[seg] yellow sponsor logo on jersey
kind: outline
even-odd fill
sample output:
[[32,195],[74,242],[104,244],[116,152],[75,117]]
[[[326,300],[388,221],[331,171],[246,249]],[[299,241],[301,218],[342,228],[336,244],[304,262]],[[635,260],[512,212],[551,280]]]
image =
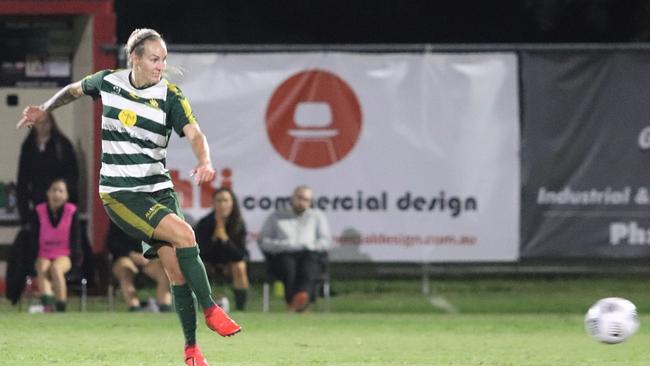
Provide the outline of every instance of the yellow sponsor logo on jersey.
[[159,108],[159,103],[154,99],[150,99],[148,102],[149,105],[155,108]]
[[156,204],[149,208],[147,212],[145,213],[145,217],[149,220],[151,220],[153,216],[159,212],[160,210],[165,208],[165,206],[159,203],[156,203]]
[[125,126],[129,127],[133,127],[136,124],[137,120],[137,116],[135,112],[131,110],[125,109],[124,109],[118,114],[118,118]]

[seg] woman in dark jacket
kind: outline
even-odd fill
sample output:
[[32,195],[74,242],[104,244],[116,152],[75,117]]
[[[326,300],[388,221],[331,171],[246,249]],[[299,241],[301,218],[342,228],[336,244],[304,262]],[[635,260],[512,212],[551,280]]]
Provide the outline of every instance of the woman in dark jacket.
[[48,113],[43,123],[35,124],[22,144],[18,168],[17,189],[17,205],[22,225],[31,222],[34,207],[38,204],[46,201],[46,192],[52,182],[58,178],[63,178],[68,183],[70,202],[77,203],[78,167],[75,152],[71,143],[60,131],[52,114]]
[[226,265],[225,271],[232,275],[236,309],[244,311],[246,302],[249,285],[246,262],[248,258],[248,252],[246,246],[246,239],[247,233],[245,224],[241,214],[237,198],[229,188],[222,188],[216,190],[213,196],[213,211],[199,221],[195,230],[200,251],[200,255],[204,262],[217,266]]

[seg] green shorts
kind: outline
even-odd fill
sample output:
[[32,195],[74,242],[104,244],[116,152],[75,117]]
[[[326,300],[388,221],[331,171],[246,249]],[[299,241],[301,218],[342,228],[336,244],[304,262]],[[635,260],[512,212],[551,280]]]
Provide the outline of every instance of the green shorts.
[[177,195],[172,189],[166,189],[150,193],[146,192],[117,191],[110,193],[100,193],[101,200],[108,215],[113,222],[128,235],[143,242],[143,252],[148,257],[155,256],[155,251],[150,251],[151,247],[155,248],[162,243],[152,238],[154,230],[163,218],[167,215],[172,213],[184,219],[184,217],[180,208]]

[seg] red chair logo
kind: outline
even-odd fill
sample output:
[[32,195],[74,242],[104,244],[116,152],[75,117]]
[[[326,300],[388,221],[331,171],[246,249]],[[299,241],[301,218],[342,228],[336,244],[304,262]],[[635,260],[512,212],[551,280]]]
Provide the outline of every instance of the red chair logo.
[[278,87],[271,97],[266,113],[266,123],[268,136],[274,148],[284,159],[304,168],[320,168],[332,165],[341,160],[352,150],[358,140],[361,129],[361,109],[356,95],[347,83],[335,74],[322,70],[307,70],[291,76]]

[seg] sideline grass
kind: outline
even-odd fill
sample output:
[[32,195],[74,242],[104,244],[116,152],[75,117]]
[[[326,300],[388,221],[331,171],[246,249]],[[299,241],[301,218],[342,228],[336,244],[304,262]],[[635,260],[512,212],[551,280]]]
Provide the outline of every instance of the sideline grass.
[[[650,365],[650,355],[647,351],[650,335],[645,326],[650,319],[650,297],[646,278],[562,279],[458,279],[432,282],[432,292],[443,297],[459,310],[459,314],[446,314],[431,305],[427,297],[419,293],[419,281],[373,281],[334,283],[337,294],[331,301],[332,313],[313,312],[299,315],[284,313],[280,299],[274,299],[271,314],[259,313],[259,289],[253,293],[250,312],[232,314],[245,329],[241,335],[225,339],[211,333],[199,321],[199,342],[212,365],[288,366],[292,365],[319,366],[413,366],[436,365],[527,366],[566,365],[577,366]],[[181,349],[182,339],[175,314],[135,314],[123,312],[104,312],[102,303],[95,303],[89,313],[43,314],[31,315],[14,310],[0,301],[0,365],[182,365]],[[610,346],[597,343],[586,336],[583,327],[583,312],[598,298],[613,295],[628,297],[640,308],[642,326],[639,333],[626,343]]]

